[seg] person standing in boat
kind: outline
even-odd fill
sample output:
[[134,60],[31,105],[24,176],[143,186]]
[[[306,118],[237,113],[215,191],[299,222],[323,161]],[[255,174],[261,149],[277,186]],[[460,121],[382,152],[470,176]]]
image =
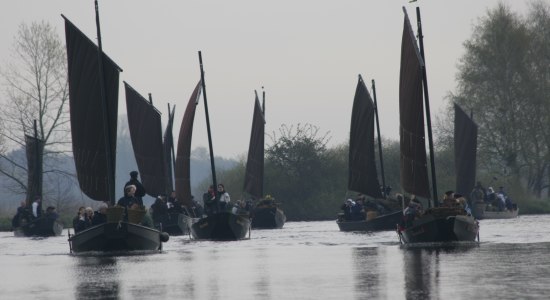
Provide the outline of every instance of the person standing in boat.
[[226,211],[226,210],[229,206],[230,200],[230,196],[226,191],[224,185],[220,183],[217,187],[218,194],[217,192],[219,202],[220,210],[221,211]]
[[42,212],[41,199],[39,196],[37,196],[32,204],[32,213],[34,217],[34,218],[38,218],[42,216]]
[[16,213],[12,220],[12,228],[16,228],[21,226],[29,222],[30,214],[30,213],[28,209],[27,204],[25,200],[23,200],[18,208]]
[[150,211],[151,213],[153,222],[156,227],[159,227],[159,225],[166,222],[166,218],[168,211],[167,202],[166,204],[165,200],[163,196],[158,196],[155,201],[151,207]]
[[343,210],[344,214],[344,219],[348,221],[352,220],[352,210],[355,205],[355,202],[351,199],[347,199],[343,205],[341,206],[341,210]]
[[142,184],[138,179],[139,172],[135,171],[131,171],[133,172],[130,172],[130,180],[126,183],[124,187],[125,191],[127,186],[132,185],[134,186],[136,190],[134,194],[134,197],[139,199],[140,201],[145,196],[146,192],[145,188]]
[[214,214],[218,212],[217,201],[216,193],[215,193],[213,184],[212,186],[211,184],[208,188],[207,192],[203,194],[203,202],[207,216],[208,215]]
[[475,203],[479,203],[487,201],[486,200],[486,193],[485,189],[482,185],[481,182],[478,181],[475,186],[470,195],[470,205],[474,205]]
[[127,209],[131,207],[132,207],[133,204],[138,204],[141,208],[143,205],[142,199],[135,196],[136,190],[136,186],[132,185],[129,185],[125,187],[125,196],[119,199],[117,203],[117,205],[124,207]]

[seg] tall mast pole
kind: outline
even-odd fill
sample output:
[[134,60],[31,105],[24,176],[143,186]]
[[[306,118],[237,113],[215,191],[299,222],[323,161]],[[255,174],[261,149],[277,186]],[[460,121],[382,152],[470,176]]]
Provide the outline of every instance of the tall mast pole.
[[377,101],[376,90],[375,85],[375,81],[376,80],[372,79],[372,87],[374,102],[374,108],[376,124],[378,139],[379,156],[380,162],[381,171],[382,183],[382,194],[385,199],[389,195],[386,195],[386,188],[384,171],[384,167],[382,149],[379,119]]
[[103,56],[100,25],[99,16],[98,1],[95,0],[96,22],[98,45],[98,62],[100,87],[101,101],[101,105],[103,117],[103,124],[104,140],[106,148],[106,153],[107,176],[106,180],[108,201],[113,205],[115,205],[114,188],[115,183],[114,172],[114,167],[112,164],[113,153],[111,153],[111,138],[110,129],[113,124],[110,124],[107,99],[105,93],[105,82],[103,69],[102,56]]
[[[170,127],[170,132],[168,133],[171,141],[171,156],[172,170],[175,170],[176,159],[174,148],[174,143],[172,131],[173,127],[174,114],[175,110],[175,104],[172,108],[172,111],[170,111],[170,105],[168,102],[169,120],[170,124],[169,129]],[[169,179],[172,180],[172,177]]]
[[262,87],[262,96],[263,94],[262,103],[262,112],[264,115],[264,119],[265,117],[265,91],[263,85]]
[[203,93],[205,111],[207,128],[210,155],[211,165],[212,178],[214,189],[216,189],[217,185],[216,174],[215,170],[214,157],[212,142],[210,124],[209,119],[209,115],[207,101],[207,97],[205,85],[204,72],[203,67],[202,56],[201,51],[198,51],[200,67],[201,75],[201,81]]
[[416,7],[418,34],[420,53],[424,63],[422,67],[423,90],[424,88],[426,114],[428,134],[429,147],[430,153],[430,161],[432,180],[433,198],[435,208],[438,206],[438,198],[436,178],[433,139],[430,112],[429,98],[427,78],[426,64],[423,41],[422,26],[420,12],[420,8]]
[[[38,196],[42,199],[43,175],[43,169],[42,162],[43,152],[42,145],[43,147],[42,140],[38,138],[37,120],[34,120],[33,124],[34,126],[35,149],[36,153],[36,162],[35,160],[36,165],[35,168],[36,176],[35,180],[37,181],[36,186],[37,188],[36,193],[37,194],[33,196]],[[35,199],[31,199],[32,202]]]

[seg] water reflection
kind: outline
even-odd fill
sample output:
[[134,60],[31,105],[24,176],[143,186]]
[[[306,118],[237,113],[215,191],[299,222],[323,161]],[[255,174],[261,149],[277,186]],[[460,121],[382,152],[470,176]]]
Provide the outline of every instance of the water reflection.
[[355,268],[355,293],[362,298],[367,297],[376,299],[381,298],[380,291],[380,287],[385,284],[381,282],[380,273],[380,263],[383,263],[382,259],[379,255],[379,248],[354,248],[352,254],[353,258],[352,262]]
[[258,274],[253,284],[256,288],[256,291],[254,295],[256,299],[271,299],[271,294],[270,285],[271,287],[270,278],[270,273],[265,270],[269,270],[269,262],[267,261],[269,256],[268,252],[266,248],[262,248],[257,250],[257,254],[254,260],[255,263],[254,268],[256,269],[254,273]]
[[77,283],[75,286],[75,299],[118,299],[120,288],[116,259],[112,257],[95,257],[74,257],[77,261],[74,270]]
[[442,266],[443,260],[451,260],[477,246],[477,244],[472,244],[458,245],[450,244],[448,245],[438,246],[416,247],[403,248],[403,255],[404,259],[403,263],[404,275],[405,279],[404,286],[406,299],[441,299],[440,291]]

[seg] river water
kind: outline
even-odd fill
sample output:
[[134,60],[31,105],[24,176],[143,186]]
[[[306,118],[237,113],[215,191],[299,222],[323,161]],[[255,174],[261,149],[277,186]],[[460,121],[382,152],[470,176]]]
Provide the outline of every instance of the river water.
[[0,299],[368,299],[549,299],[550,291],[550,215],[524,216],[510,220],[480,220],[480,243],[465,243],[442,245],[400,246],[396,232],[360,233],[347,233],[339,231],[335,221],[311,222],[288,222],[282,230],[253,230],[250,239],[230,242],[195,241],[186,236],[171,237],[161,253],[112,256],[97,254],[70,256],[66,230],[63,236],[50,238],[15,238],[11,232],[0,232]]

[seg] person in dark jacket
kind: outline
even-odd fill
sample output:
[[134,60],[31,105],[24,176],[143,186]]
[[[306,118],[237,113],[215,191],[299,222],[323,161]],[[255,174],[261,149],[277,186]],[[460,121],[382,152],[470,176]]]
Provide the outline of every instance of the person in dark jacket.
[[125,187],[125,196],[119,199],[117,203],[117,205],[127,208],[131,208],[133,204],[137,204],[141,206],[142,208],[143,204],[142,199],[135,196],[136,190],[136,186],[132,185],[129,185]]
[[160,223],[165,223],[166,221],[166,217],[168,212],[168,208],[166,203],[164,197],[160,196],[159,195],[151,207],[151,210],[150,210],[155,227],[158,227]]
[[217,199],[215,190],[213,185],[210,185],[207,192],[203,194],[203,201],[205,209],[206,214],[209,215],[214,214],[218,212]]
[[92,226],[93,226],[108,222],[107,221],[107,209],[108,207],[106,203],[102,203],[94,214],[92,218]]
[[145,188],[142,184],[138,179],[139,172],[135,171],[131,171],[133,172],[130,172],[130,179],[124,186],[124,190],[125,194],[123,195],[126,195],[126,187],[130,185],[134,185],[136,189],[134,196],[135,197],[141,200],[145,196],[146,192]]

